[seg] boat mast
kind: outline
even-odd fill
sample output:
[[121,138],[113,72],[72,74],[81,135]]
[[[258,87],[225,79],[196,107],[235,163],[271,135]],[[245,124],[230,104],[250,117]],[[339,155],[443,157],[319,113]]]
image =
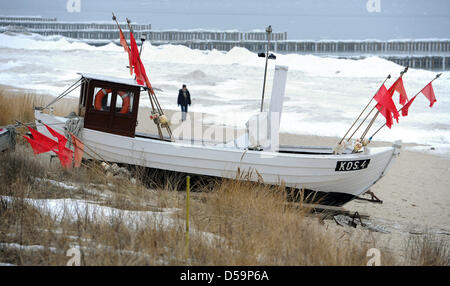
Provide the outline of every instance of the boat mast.
[[272,30],[271,25],[269,25],[266,29],[267,36],[268,42],[266,52],[266,59],[265,66],[264,79],[263,83],[262,96],[260,112],[264,111],[263,110],[264,98],[265,93],[265,89],[267,70],[269,56],[270,46],[270,41]]
[[[149,88],[147,88],[147,90],[152,109],[152,114],[156,114],[158,115],[158,119],[154,121],[157,126],[159,136],[162,141],[164,139],[161,128],[161,122],[159,121],[159,117],[163,115],[165,116],[163,111],[156,96],[155,97],[154,91]],[[172,141],[173,139],[174,141],[170,127],[167,123],[165,127]],[[133,31],[131,24],[131,21],[127,18],[126,19],[127,23],[131,34]],[[115,20],[115,17],[113,13],[113,15],[113,21],[114,19],[118,25],[116,18]],[[139,54],[140,53],[142,52],[143,41],[141,47]],[[156,109],[155,107],[156,104]]]

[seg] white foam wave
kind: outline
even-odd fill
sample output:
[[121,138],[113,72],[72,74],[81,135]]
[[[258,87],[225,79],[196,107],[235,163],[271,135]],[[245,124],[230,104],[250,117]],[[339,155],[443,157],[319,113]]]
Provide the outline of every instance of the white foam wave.
[[[356,60],[318,57],[313,55],[277,54],[277,60],[269,62],[268,77],[266,88],[266,109],[269,101],[274,64],[289,66],[285,103],[281,123],[281,131],[293,133],[332,136],[342,136],[388,74],[393,76],[385,85],[391,85],[403,67],[375,56]],[[177,108],[176,99],[181,84],[186,83],[191,92],[193,103],[189,111],[209,113],[208,121],[243,126],[248,116],[259,109],[265,60],[245,49],[237,47],[228,52],[195,50],[175,45],[153,46],[146,41],[143,48],[143,61],[152,84],[163,89],[157,93],[164,108]],[[112,43],[98,48],[79,41],[71,41],[59,36],[48,37],[0,33],[0,83],[16,87],[33,89],[41,93],[49,93],[56,96],[79,78],[77,72],[94,73],[129,78],[127,55],[121,47]],[[431,110],[425,97],[419,96],[410,110],[410,115],[403,119],[390,130],[386,128],[375,138],[390,141],[398,139],[408,142],[428,144],[450,144],[450,99],[447,95],[450,90],[450,73],[445,71],[441,78],[433,84],[438,101]],[[410,97],[422,88],[436,74],[429,71],[410,69],[404,78],[406,90]],[[141,105],[149,104],[147,99],[142,96]],[[380,117],[376,124],[382,125],[383,121]],[[71,96],[78,96],[76,91]]]

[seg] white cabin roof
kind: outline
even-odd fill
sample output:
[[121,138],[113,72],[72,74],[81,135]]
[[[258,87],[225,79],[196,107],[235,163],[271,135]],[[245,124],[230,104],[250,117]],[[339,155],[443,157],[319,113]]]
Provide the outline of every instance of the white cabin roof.
[[143,85],[141,85],[137,84],[135,80],[130,78],[122,78],[109,76],[96,74],[86,73],[77,73],[83,77],[91,79],[99,80],[107,82],[117,83],[134,86],[143,87]]

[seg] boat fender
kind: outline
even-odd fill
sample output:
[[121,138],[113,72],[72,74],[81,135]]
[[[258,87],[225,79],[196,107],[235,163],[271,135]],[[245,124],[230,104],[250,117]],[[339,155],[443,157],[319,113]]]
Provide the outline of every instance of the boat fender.
[[347,141],[345,140],[344,139],[341,143],[337,143],[336,147],[335,145],[334,151],[333,153],[338,155],[342,154],[345,149],[347,145]]
[[153,121],[155,124],[159,124],[159,115],[157,113],[153,113],[150,115],[150,119],[153,120]]
[[363,145],[364,144],[362,144],[360,139],[357,139],[355,144],[354,146],[353,153],[357,153],[358,152],[362,149]]
[[160,122],[163,127],[169,126],[169,121],[165,115],[162,115],[158,118],[160,118]]

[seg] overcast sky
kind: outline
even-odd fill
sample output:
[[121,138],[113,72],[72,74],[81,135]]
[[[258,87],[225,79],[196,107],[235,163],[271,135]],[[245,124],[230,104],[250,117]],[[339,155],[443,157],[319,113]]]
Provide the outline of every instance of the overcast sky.
[[[81,20],[111,20],[111,14],[113,10],[121,21],[128,17],[135,22],[152,24],[152,29],[191,29],[196,28],[247,31],[257,29],[263,29],[270,24],[275,31],[288,32],[288,39],[387,39],[410,38],[450,38],[450,0],[284,0],[145,0],[15,0],[0,0],[0,15],[40,15],[46,17],[56,17],[60,20],[74,21]],[[71,12],[67,8],[67,1],[80,1],[80,12]]]

